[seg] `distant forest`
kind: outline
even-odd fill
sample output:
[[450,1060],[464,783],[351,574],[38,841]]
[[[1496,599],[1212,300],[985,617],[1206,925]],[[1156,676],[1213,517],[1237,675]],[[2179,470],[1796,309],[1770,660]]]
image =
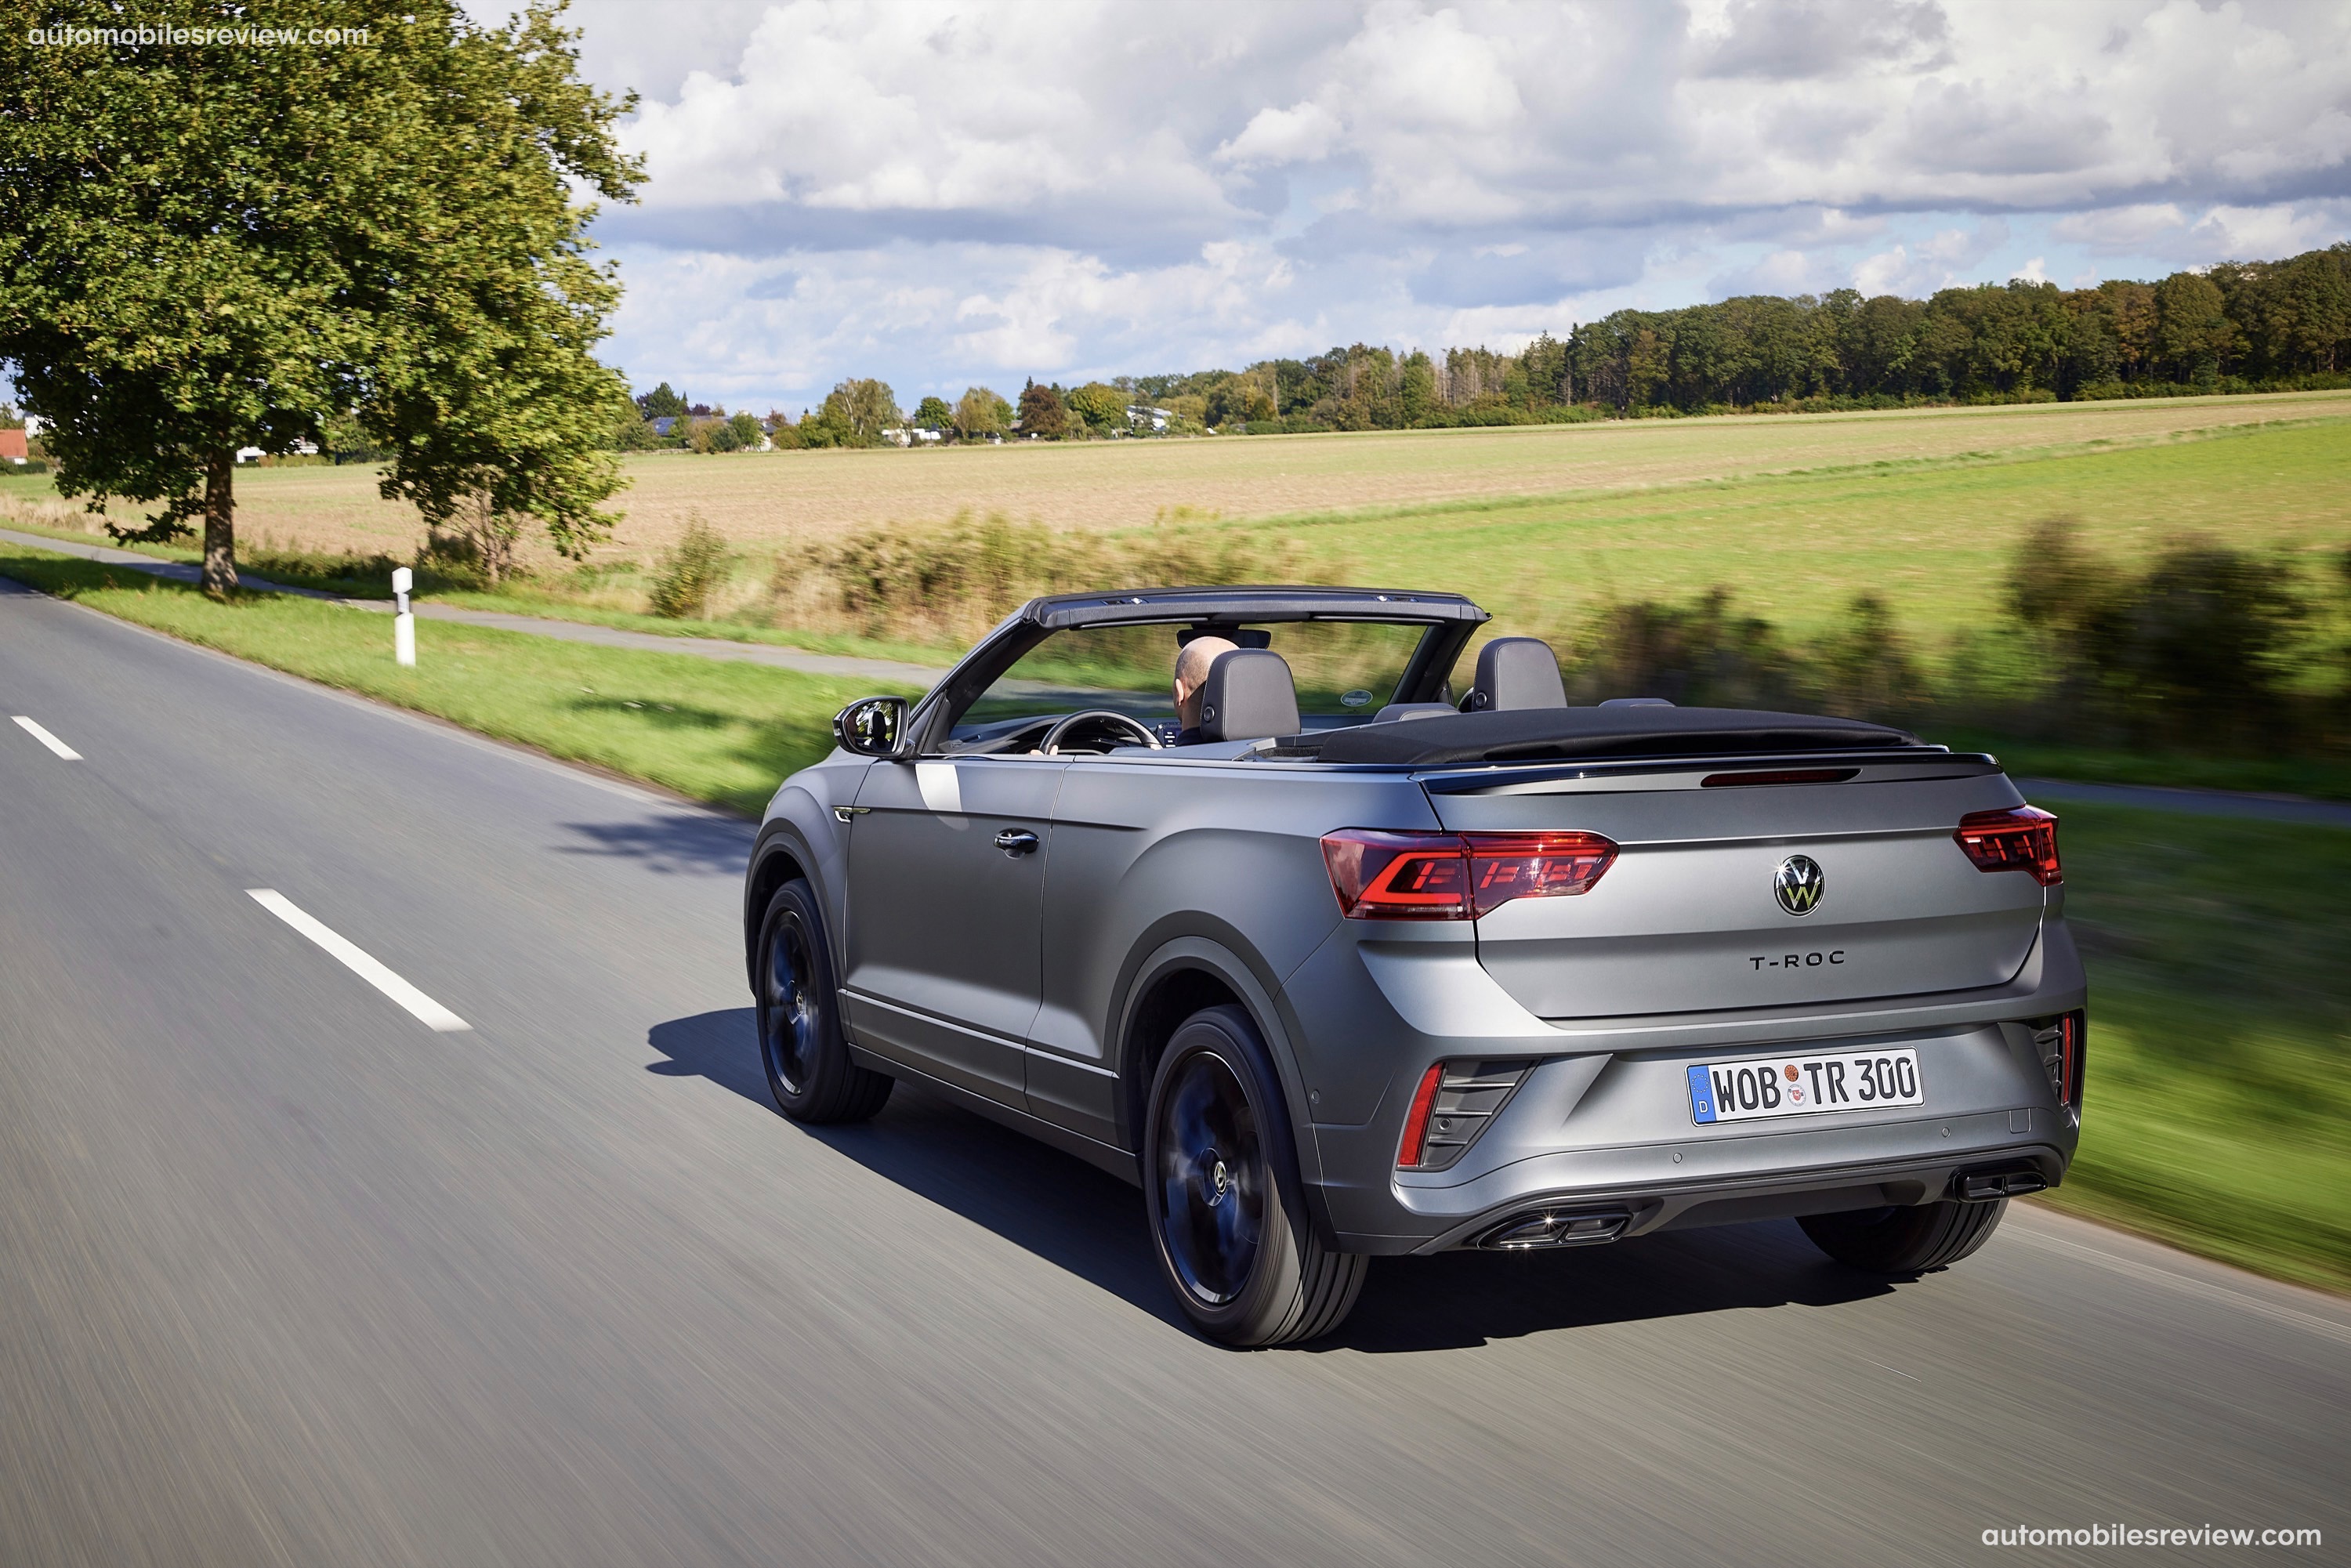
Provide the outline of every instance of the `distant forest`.
[[2114,281],[2074,291],[2027,280],[1941,290],[1924,301],[1839,289],[1821,297],[1749,296],[1667,311],[1624,310],[1573,329],[1564,341],[1544,335],[1515,355],[1472,348],[1403,354],[1362,343],[1303,360],[1268,360],[1243,371],[1122,378],[1119,389],[1176,411],[1186,423],[1258,433],[1535,423],[1582,418],[2156,396],[2351,385],[2351,245],[2341,244],[2282,261],[2224,264],[2150,282]]

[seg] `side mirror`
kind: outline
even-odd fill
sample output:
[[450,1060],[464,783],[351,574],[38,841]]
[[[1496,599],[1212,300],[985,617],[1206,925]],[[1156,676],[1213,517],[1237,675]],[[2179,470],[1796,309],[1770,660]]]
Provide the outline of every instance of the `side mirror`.
[[833,731],[841,748],[861,756],[888,758],[902,756],[911,706],[904,697],[879,696],[861,699],[847,706],[834,716]]

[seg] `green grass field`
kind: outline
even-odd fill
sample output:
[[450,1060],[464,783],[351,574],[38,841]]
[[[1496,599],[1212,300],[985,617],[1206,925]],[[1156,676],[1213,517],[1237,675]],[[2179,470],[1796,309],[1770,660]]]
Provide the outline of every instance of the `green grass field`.
[[2060,814],[2068,912],[2092,975],[2086,1110],[2081,1155],[2068,1183],[2047,1201],[2105,1218],[2228,1261],[2344,1291],[2351,1281],[2351,968],[2344,965],[2345,934],[2351,931],[2351,831],[2070,804]]
[[1565,626],[1596,601],[1684,598],[1718,583],[1734,590],[1743,606],[1799,633],[1821,628],[1858,591],[1882,594],[1905,627],[1928,642],[1999,620],[2001,583],[2017,543],[2032,522],[2059,513],[2081,518],[2085,544],[2128,557],[2181,533],[2205,533],[2232,544],[2314,553],[2351,544],[2351,420],[2329,418],[2200,434],[2152,444],[1837,465],[1813,472],[1622,490],[1443,504],[1225,525],[1280,531],[1367,582],[1455,589],[1520,625]]
[[851,698],[892,687],[869,681],[848,683],[757,665],[581,645],[524,634],[419,621],[419,664],[404,670],[392,661],[389,619],[291,596],[245,594],[229,605],[214,604],[190,588],[20,547],[0,546],[0,574],[154,629],[308,678],[434,716],[570,760],[590,764],[745,813],[758,814],[783,776],[831,748],[830,716]]

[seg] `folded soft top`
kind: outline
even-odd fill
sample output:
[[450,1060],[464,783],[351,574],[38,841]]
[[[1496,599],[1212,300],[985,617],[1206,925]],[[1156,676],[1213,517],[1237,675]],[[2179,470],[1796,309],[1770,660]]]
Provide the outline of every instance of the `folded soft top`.
[[1919,745],[1916,736],[1889,727],[1842,718],[1751,710],[1630,706],[1490,711],[1349,727],[1319,736],[1318,759],[1327,762],[1418,765],[1620,757],[1693,757],[1782,752],[1843,751]]

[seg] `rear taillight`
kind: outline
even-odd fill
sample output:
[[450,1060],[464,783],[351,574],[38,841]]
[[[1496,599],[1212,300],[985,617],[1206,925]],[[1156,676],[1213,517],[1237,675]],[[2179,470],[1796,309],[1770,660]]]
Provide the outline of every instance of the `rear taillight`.
[[1395,833],[1347,829],[1322,839],[1325,860],[1343,914],[1355,919],[1475,919],[1516,898],[1581,894],[1596,883],[1616,856],[1615,843],[1599,835],[1582,832]]
[[1980,872],[2027,871],[2043,886],[2063,883],[2063,876],[2056,840],[2057,817],[2044,810],[2027,805],[2011,809],[1973,812],[1965,816],[1953,837]]

